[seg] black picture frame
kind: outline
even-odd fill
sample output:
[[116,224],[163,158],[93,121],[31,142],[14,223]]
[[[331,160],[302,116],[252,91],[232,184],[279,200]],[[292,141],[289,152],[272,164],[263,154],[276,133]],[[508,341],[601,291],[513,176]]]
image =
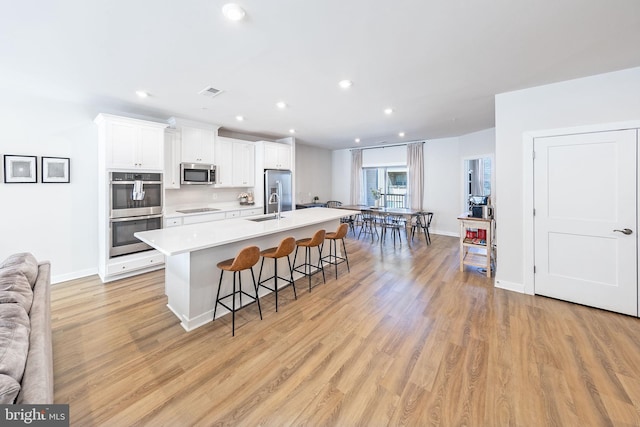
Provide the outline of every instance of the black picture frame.
[[53,157],[41,156],[41,183],[70,183],[70,158],[58,157]]
[[4,183],[37,183],[37,156],[13,155],[4,155]]

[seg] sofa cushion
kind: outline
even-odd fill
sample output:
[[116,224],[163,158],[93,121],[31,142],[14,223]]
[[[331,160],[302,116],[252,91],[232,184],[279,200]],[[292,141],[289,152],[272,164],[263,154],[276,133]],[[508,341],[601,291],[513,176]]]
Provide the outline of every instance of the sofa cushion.
[[0,264],[0,269],[16,266],[26,277],[32,287],[34,286],[38,273],[38,263],[35,257],[30,253],[18,253],[10,256]]
[[23,375],[29,347],[30,322],[25,310],[18,304],[8,304],[0,304],[0,374],[8,375],[20,383]]
[[9,376],[0,373],[0,404],[13,404],[20,390],[20,385],[16,380]]
[[0,268],[0,304],[5,303],[16,303],[21,305],[28,314],[30,311],[33,299],[33,290],[27,279],[17,266],[10,266],[12,267]]

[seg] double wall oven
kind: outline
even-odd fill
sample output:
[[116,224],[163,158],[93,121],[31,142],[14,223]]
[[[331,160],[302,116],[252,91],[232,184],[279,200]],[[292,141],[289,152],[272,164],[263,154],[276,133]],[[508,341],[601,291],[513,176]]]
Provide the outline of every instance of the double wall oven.
[[161,173],[117,172],[110,172],[110,186],[109,253],[109,258],[153,249],[148,245],[142,242],[133,235],[137,232],[158,229],[162,228],[163,190]]

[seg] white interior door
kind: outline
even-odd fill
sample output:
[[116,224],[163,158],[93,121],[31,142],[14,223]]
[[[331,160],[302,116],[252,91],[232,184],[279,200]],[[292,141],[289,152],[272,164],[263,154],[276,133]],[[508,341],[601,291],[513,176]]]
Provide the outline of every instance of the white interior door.
[[638,316],[637,241],[637,148],[635,130],[616,131],[538,138],[534,142],[535,158],[534,163],[535,293],[560,299],[631,315]]

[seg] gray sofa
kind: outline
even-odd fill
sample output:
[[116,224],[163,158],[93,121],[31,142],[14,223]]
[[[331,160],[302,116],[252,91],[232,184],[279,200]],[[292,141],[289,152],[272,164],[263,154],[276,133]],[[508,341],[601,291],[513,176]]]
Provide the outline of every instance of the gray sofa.
[[53,404],[53,372],[50,297],[50,262],[39,262],[30,253],[19,253],[11,256],[0,264],[0,404]]

